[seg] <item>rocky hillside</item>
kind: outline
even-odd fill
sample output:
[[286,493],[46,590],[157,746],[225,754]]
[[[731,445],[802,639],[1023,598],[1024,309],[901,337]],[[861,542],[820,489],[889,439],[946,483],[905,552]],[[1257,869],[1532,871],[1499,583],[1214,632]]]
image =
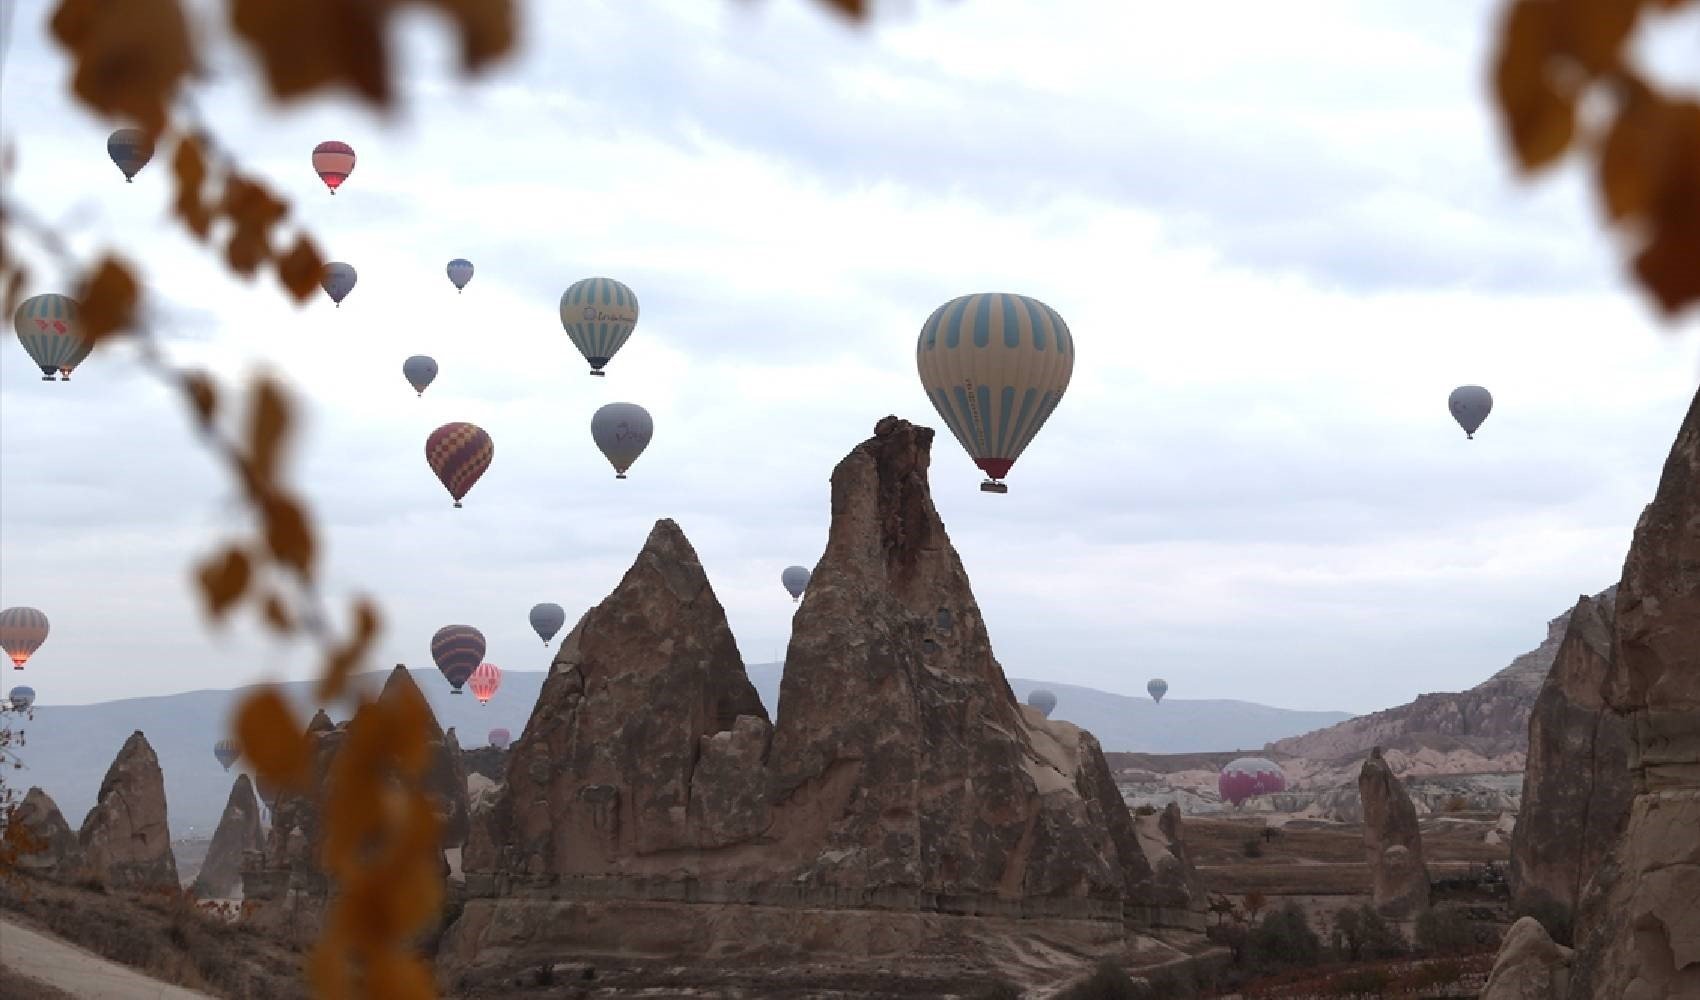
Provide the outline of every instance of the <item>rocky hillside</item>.
[[[1414,754],[1430,752],[1473,760],[1473,770],[1520,770],[1527,747],[1529,715],[1564,638],[1571,612],[1567,611],[1548,622],[1546,639],[1485,681],[1464,692],[1423,694],[1412,702],[1267,745],[1270,753],[1328,763],[1360,757],[1377,745]],[[1597,601],[1611,601],[1615,595],[1615,585],[1593,598]]]

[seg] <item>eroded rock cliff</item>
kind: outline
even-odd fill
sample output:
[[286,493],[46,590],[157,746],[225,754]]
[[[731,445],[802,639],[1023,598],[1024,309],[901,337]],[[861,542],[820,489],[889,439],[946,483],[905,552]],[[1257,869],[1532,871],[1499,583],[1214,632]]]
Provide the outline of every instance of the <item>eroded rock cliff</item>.
[[89,873],[110,886],[120,888],[179,888],[178,874],[171,846],[163,777],[155,752],[139,729],[126,740],[105,775],[94,805],[86,817],[78,835],[82,863]]
[[259,816],[259,805],[249,775],[239,774],[235,781],[204,861],[194,883],[194,891],[200,898],[222,898],[236,896],[242,889],[241,872],[247,852],[263,850],[264,838]]
[[1385,760],[1379,747],[1375,747],[1360,769],[1358,787],[1364,815],[1363,836],[1367,860],[1371,871],[1375,906],[1384,914],[1397,918],[1410,918],[1427,909],[1430,901],[1430,884],[1415,807]]

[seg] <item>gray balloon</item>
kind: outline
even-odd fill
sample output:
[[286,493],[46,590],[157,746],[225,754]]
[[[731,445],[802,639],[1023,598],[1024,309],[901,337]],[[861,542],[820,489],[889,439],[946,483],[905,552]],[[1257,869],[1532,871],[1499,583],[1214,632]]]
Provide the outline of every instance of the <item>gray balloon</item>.
[[351,265],[341,262],[330,262],[325,267],[321,280],[322,286],[340,309],[340,303],[355,287],[357,280],[357,273]]
[[1037,709],[1048,719],[1057,705],[1057,696],[1047,689],[1036,689],[1029,694],[1027,701],[1028,705]]
[[405,360],[403,366],[404,377],[416,390],[421,397],[424,391],[435,378],[438,372],[438,365],[432,357],[421,355],[414,355]]
[[1492,408],[1492,397],[1488,390],[1480,386],[1472,385],[1464,385],[1454,389],[1449,398],[1449,410],[1455,419],[1466,432],[1468,438],[1473,439],[1473,435],[1489,415]]
[[782,570],[781,581],[785,588],[795,600],[799,599],[807,587],[811,575],[808,569],[799,565],[793,565]]
[[594,442],[613,466],[619,479],[625,479],[627,470],[649,444],[653,433],[653,422],[649,413],[642,406],[627,402],[617,402],[604,405],[592,416],[591,431]]
[[1156,703],[1160,703],[1169,688],[1166,680],[1159,678],[1153,678],[1148,682],[1147,687],[1148,693]]
[[539,603],[532,608],[529,614],[530,623],[546,645],[563,626],[566,618],[565,611],[560,605],[552,603]]

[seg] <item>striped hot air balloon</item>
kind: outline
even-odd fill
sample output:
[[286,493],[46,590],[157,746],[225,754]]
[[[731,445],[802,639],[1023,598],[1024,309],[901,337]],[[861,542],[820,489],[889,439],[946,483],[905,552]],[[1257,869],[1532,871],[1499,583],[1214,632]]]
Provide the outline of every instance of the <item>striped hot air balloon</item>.
[[50,631],[49,621],[43,612],[35,608],[19,606],[0,611],[0,649],[4,650],[13,662],[16,669],[23,669],[26,662],[44,643]]
[[1073,337],[1059,314],[1037,299],[1009,293],[982,293],[957,297],[938,308],[924,324],[917,342],[917,365],[923,388],[948,427],[987,478],[980,486],[986,492],[1007,493],[1007,486],[1000,482],[1054,410],[1069,383],[1075,361]]
[[321,279],[321,285],[339,309],[340,304],[353,289],[357,283],[358,277],[356,270],[349,264],[342,262],[331,262],[326,264]]
[[354,169],[356,158],[355,152],[348,144],[338,141],[325,141],[317,145],[313,151],[312,158],[313,167],[333,195]]
[[482,661],[486,650],[486,640],[482,632],[474,627],[466,625],[450,625],[439,629],[432,639],[431,648],[432,658],[450,685],[454,694],[461,694],[461,689]]
[[457,258],[449,261],[446,268],[448,277],[458,290],[463,290],[472,278],[474,273],[474,265],[469,261],[462,258]]
[[107,141],[108,155],[124,174],[128,183],[133,183],[134,176],[150,161],[154,151],[153,143],[145,131],[134,128],[122,128],[112,132]]
[[426,443],[425,453],[429,464],[452,497],[456,508],[462,507],[461,501],[490,465],[493,458],[493,441],[483,429],[467,422],[453,422],[441,426],[430,434]]
[[95,343],[83,337],[81,343],[76,352],[67,363],[60,366],[60,381],[69,381],[72,373],[92,352]]
[[561,322],[566,333],[591,366],[591,375],[604,376],[602,369],[629,338],[639,318],[639,303],[631,289],[620,281],[603,277],[592,277],[575,282],[562,295],[559,308]]
[[31,297],[20,303],[14,314],[14,328],[23,347],[42,372],[42,381],[52,381],[67,366],[73,367],[87,355],[91,346],[81,334],[78,303],[67,296],[49,293]]
[[228,772],[241,753],[237,744],[233,739],[225,738],[216,742],[213,749],[214,755],[225,771]]
[[479,665],[472,673],[468,685],[474,696],[482,704],[487,704],[501,686],[501,671],[495,664],[485,662]]

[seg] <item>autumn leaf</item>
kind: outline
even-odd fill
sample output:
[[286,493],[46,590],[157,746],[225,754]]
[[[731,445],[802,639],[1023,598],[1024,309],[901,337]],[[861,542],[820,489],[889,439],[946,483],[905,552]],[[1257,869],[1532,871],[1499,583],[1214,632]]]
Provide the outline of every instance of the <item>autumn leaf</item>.
[[196,575],[209,614],[217,621],[245,594],[252,577],[252,565],[247,555],[238,547],[232,546],[201,564]]
[[1598,164],[1598,187],[1608,218],[1615,221],[1644,214],[1652,204],[1658,173],[1663,120],[1662,103],[1656,95],[1642,91],[1626,97],[1601,146]]
[[270,256],[270,247],[264,236],[247,229],[238,229],[231,235],[226,248],[226,260],[233,271],[245,278],[252,278],[257,272],[259,265]]
[[278,689],[269,685],[243,701],[238,710],[234,728],[244,754],[254,765],[258,772],[279,785],[297,791],[303,791],[309,783],[313,752],[311,743]]
[[1559,0],[1555,31],[1557,47],[1572,58],[1590,75],[1598,75],[1617,68],[1621,60],[1621,51],[1639,16],[1642,0]]
[[281,563],[293,569],[304,578],[312,578],[316,553],[314,537],[306,515],[297,501],[274,489],[267,493],[262,501],[262,511],[268,548]]
[[1549,63],[1559,37],[1558,6],[1551,0],[1517,0],[1509,9],[1494,65],[1493,82],[1503,124],[1519,164],[1525,172],[1533,172],[1553,162],[1568,148],[1575,131],[1575,95],[1559,93],[1551,77]]
[[279,279],[297,302],[305,301],[308,297],[321,288],[321,280],[326,262],[310,238],[301,234],[290,252],[277,260],[277,267]]
[[201,239],[208,238],[213,215],[203,201],[202,193],[207,176],[206,163],[198,141],[189,135],[184,135],[179,140],[173,156],[172,171],[176,184],[174,210],[191,232]]
[[326,701],[339,697],[344,691],[348,676],[368,654],[378,634],[381,621],[376,603],[363,595],[356,601],[354,611],[355,625],[354,634],[348,643],[329,656],[316,693],[318,700]]
[[474,73],[487,67],[512,50],[516,35],[516,16],[512,0],[422,0],[435,7],[455,22],[460,35],[462,68],[469,73]]
[[210,427],[216,415],[217,407],[217,395],[214,383],[206,373],[201,371],[194,371],[183,374],[181,382],[185,393],[189,398],[198,420],[202,427]]
[[153,135],[164,130],[168,110],[181,83],[194,67],[194,57],[185,17],[177,0],[62,0],[49,24],[54,36],[74,59],[73,92],[89,109],[108,116],[131,119]]
[[129,328],[134,321],[140,290],[130,268],[109,254],[82,284],[79,294],[79,324],[86,339],[95,344],[114,334]]
[[386,22],[394,7],[391,0],[231,0],[231,23],[234,30],[255,52],[265,70],[270,92],[279,102],[289,102],[326,87],[345,85],[379,108],[388,108],[393,98],[385,36]]
[[263,376],[256,379],[251,391],[249,435],[249,455],[254,475],[261,484],[270,484],[274,479],[284,443],[289,432],[292,416],[290,404],[281,386],[272,378]]
[[295,628],[294,619],[282,598],[275,593],[268,593],[262,603],[263,619],[272,630],[281,634],[290,634]]

